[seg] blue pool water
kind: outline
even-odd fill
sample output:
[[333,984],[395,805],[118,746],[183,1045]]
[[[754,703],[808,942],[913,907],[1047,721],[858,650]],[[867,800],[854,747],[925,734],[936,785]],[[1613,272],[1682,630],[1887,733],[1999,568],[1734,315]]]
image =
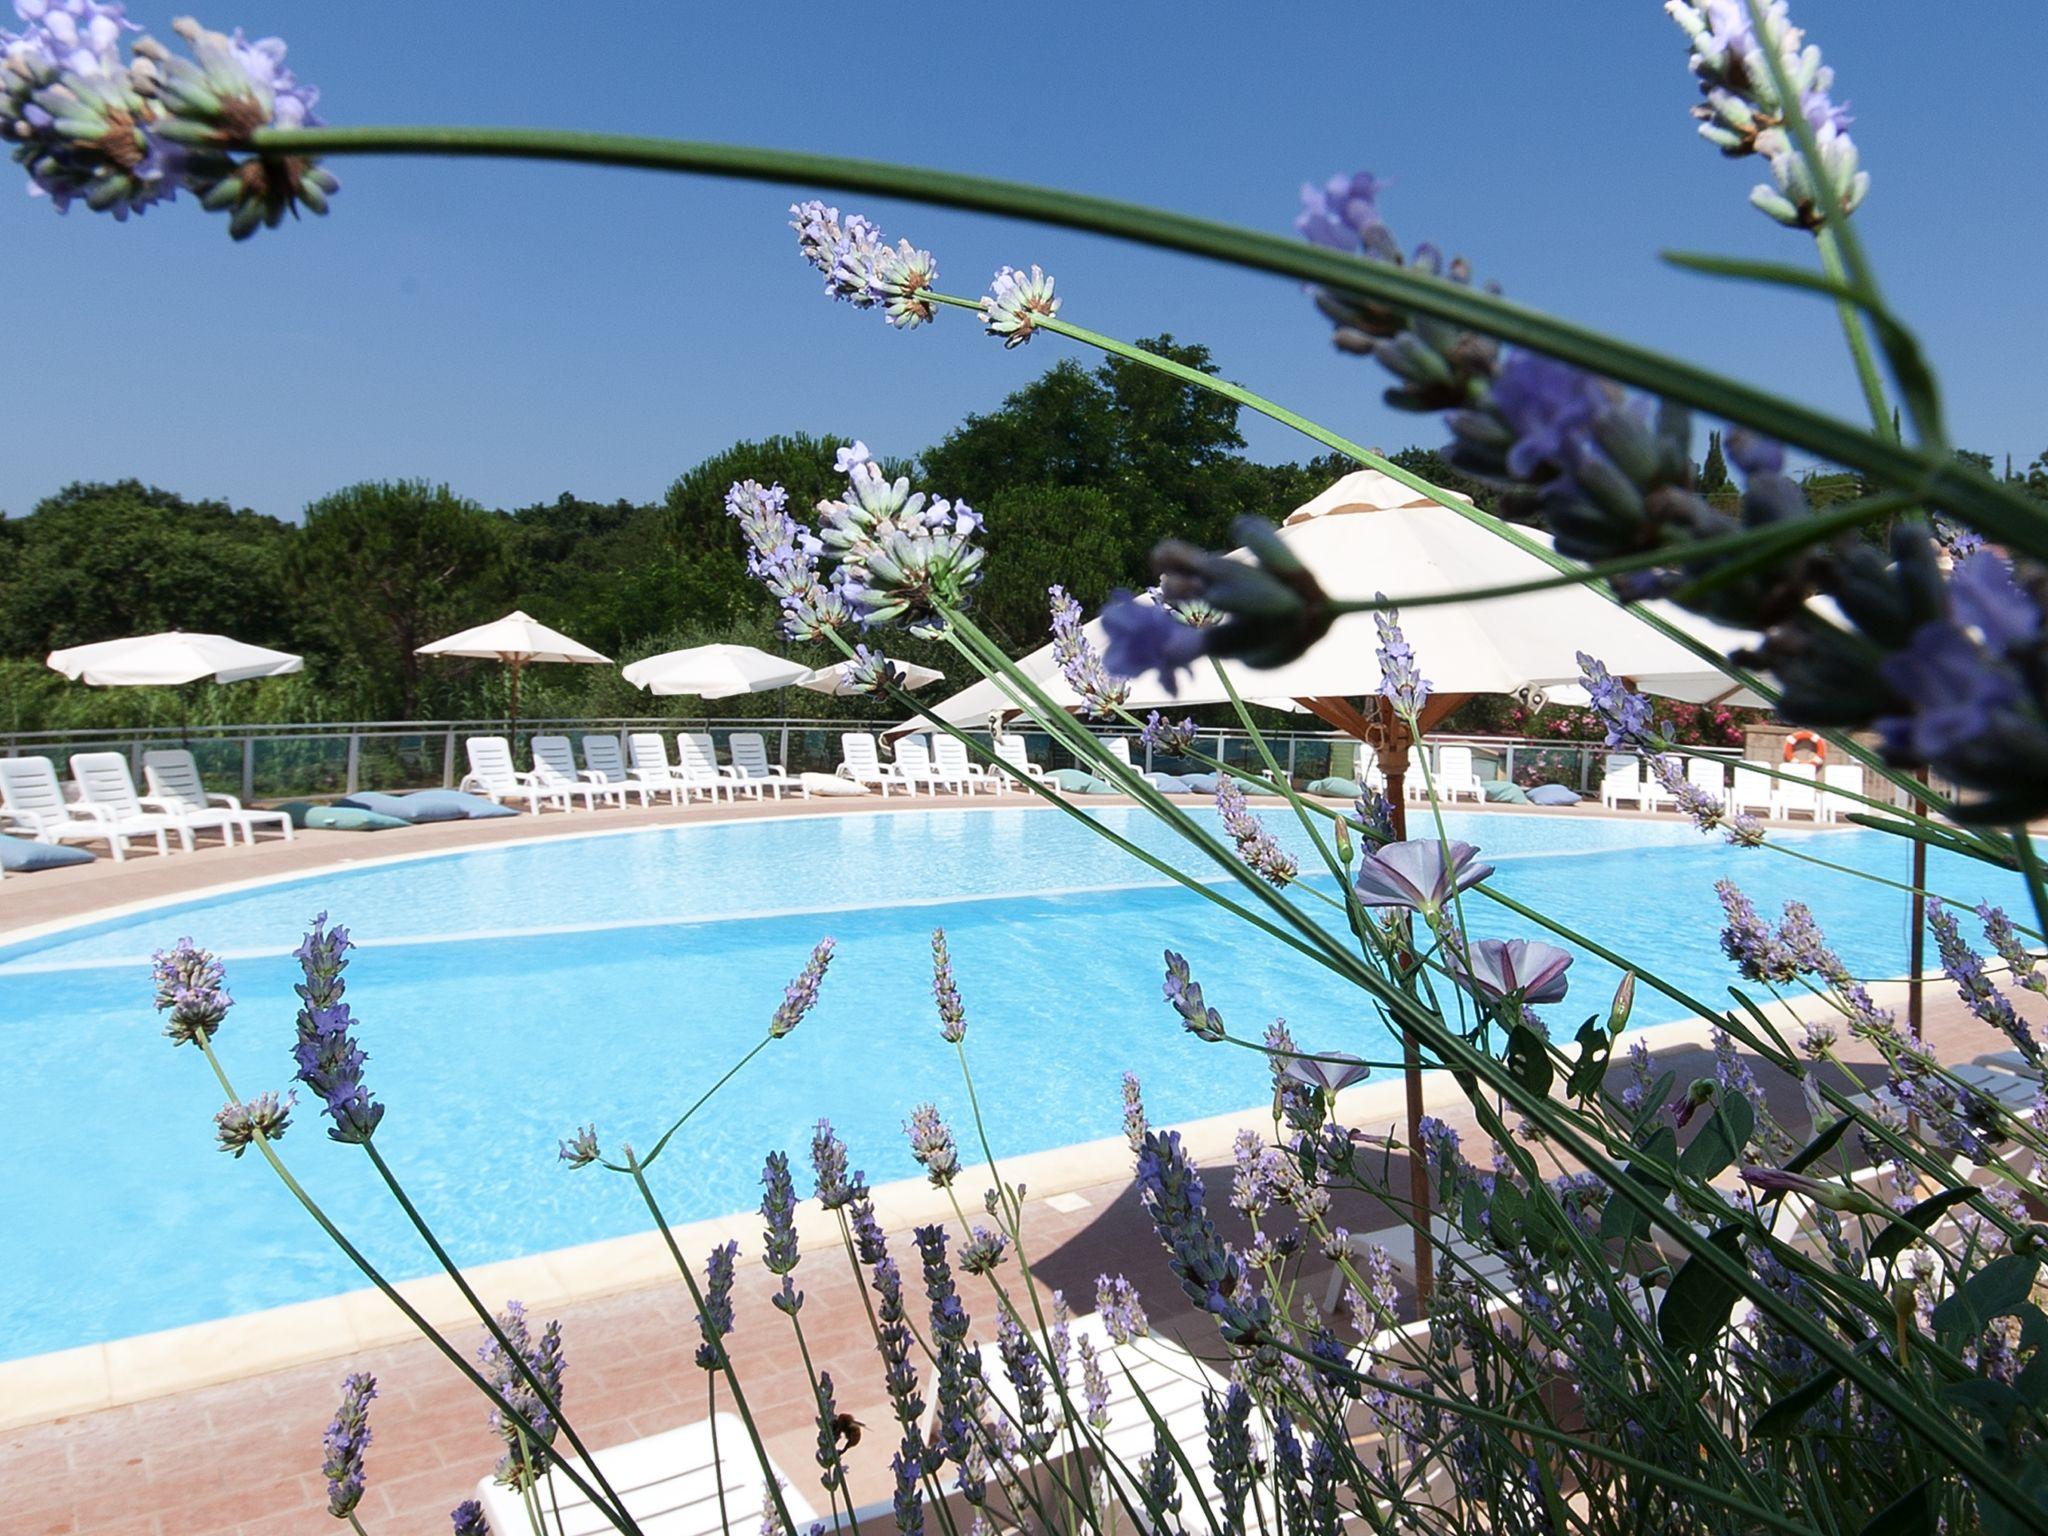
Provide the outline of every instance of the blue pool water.
[[[375,1090],[389,1108],[377,1141],[459,1261],[479,1263],[646,1229],[647,1217],[622,1178],[557,1166],[556,1139],[593,1120],[607,1145],[650,1139],[754,1041],[813,942],[829,933],[840,947],[820,1005],[794,1036],[771,1047],[673,1145],[653,1179],[672,1222],[751,1207],[764,1153],[785,1147],[801,1165],[812,1122],[828,1115],[874,1180],[913,1175],[899,1124],[919,1100],[934,1099],[964,1131],[965,1096],[951,1051],[937,1038],[928,988],[930,929],[947,927],[970,1020],[968,1047],[995,1149],[1011,1155],[1117,1133],[1120,1073],[1138,1072],[1156,1123],[1226,1112],[1262,1102],[1265,1070],[1253,1054],[1192,1039],[1159,997],[1161,949],[1181,949],[1224,1017],[1249,1036],[1283,1013],[1304,1047],[1389,1055],[1387,1034],[1361,996],[1060,816],[1037,811],[943,809],[575,837],[343,871],[159,909],[0,949],[0,1110],[15,1174],[0,1187],[0,1230],[9,1234],[0,1359],[327,1295],[361,1283],[254,1156],[233,1162],[211,1146],[217,1092],[201,1057],[163,1041],[149,1001],[148,953],[186,934],[226,955],[235,1009],[216,1044],[241,1093],[285,1086],[294,1011],[292,949],[312,913],[326,908],[362,942],[347,979]],[[1712,882],[1734,873],[1765,910],[1803,898],[1849,963],[1871,977],[1898,974],[1905,954],[1905,896],[1774,853],[1729,850],[1681,825],[1614,818],[1450,815],[1451,834],[1483,844],[1501,890],[1591,935],[1711,1002],[1734,977],[1708,939],[1720,923]],[[364,1250],[396,1276],[433,1268],[355,1150],[328,1142],[308,1114],[283,1145],[296,1171]],[[1902,874],[1905,845],[1871,832],[1789,833],[1787,843],[1839,863]],[[2017,901],[2017,881],[1937,855],[1930,883],[1959,897]],[[1582,956],[1559,1021],[1604,1009],[1616,973]],[[1117,807],[1093,813],[1122,834],[1178,862],[1187,852],[1139,810]],[[1533,933],[1503,910],[1481,902],[1467,911],[1476,936]],[[1636,1022],[1674,1018],[1684,1010],[1645,990]],[[1285,808],[1267,809],[1268,826],[1308,853]]]

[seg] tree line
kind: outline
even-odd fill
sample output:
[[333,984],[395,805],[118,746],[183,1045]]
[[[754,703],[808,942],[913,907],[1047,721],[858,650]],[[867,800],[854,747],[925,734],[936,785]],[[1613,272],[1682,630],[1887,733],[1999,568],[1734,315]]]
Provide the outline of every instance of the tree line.
[[[127,481],[68,485],[23,517],[0,519],[0,729],[27,730],[193,721],[484,718],[505,709],[503,668],[414,655],[417,645],[519,607],[619,661],[721,638],[797,655],[777,631],[774,607],[746,573],[742,542],[722,503],[734,479],[781,480],[799,509],[839,490],[832,459],[845,439],[791,435],[737,443],[683,472],[659,502],[592,502],[571,494],[509,510],[493,510],[426,481],[360,482],[313,501],[296,522]],[[1352,467],[1332,457],[1270,466],[1246,458],[1235,404],[1114,357],[1091,369],[1062,360],[988,413],[972,415],[915,458],[887,465],[937,493],[966,499],[985,516],[988,558],[976,616],[1015,655],[1044,642],[1047,585],[1061,582],[1091,611],[1117,586],[1143,586],[1150,548],[1168,534],[1222,548],[1238,515],[1280,518]],[[226,688],[89,690],[68,683],[41,663],[53,648],[172,628],[215,631],[306,655],[303,674]],[[529,717],[697,712],[697,700],[655,700],[626,684],[613,667],[530,668],[521,689]],[[792,689],[717,703],[719,714],[848,715],[878,708]],[[1487,499],[1430,450],[1408,449],[1393,457],[1439,484]],[[961,685],[961,664],[945,647],[897,639],[901,659],[935,665]],[[1142,344],[1156,353],[1213,373],[1207,349],[1162,336]],[[2017,478],[2048,499],[2048,453]],[[1715,445],[1709,445],[1706,476],[1723,485]]]

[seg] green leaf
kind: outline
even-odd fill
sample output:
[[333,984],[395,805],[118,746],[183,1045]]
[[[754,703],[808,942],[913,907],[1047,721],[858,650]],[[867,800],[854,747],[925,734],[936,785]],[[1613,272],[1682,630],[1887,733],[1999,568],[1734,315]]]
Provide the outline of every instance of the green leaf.
[[2030,1254],[2007,1254],[1987,1264],[1934,1309],[1932,1320],[1937,1335],[1946,1338],[1973,1338],[1997,1318],[2015,1313],[2029,1296],[2041,1260]]
[[[1674,1276],[1658,1312],[1659,1335],[1669,1349],[1695,1356],[1710,1346],[1726,1326],[1733,1308],[1742,1293],[1739,1284],[1704,1264],[1698,1255],[1687,1259]],[[1730,1224],[1714,1231],[1708,1240],[1738,1263],[1742,1260],[1741,1228]]]
[[1785,1164],[1785,1171],[1796,1173],[1802,1172],[1826,1155],[1841,1139],[1854,1122],[1853,1117],[1844,1115],[1817,1135]]
[[1828,1367],[1815,1377],[1778,1398],[1757,1418],[1752,1427],[1752,1435],[1760,1437],[1785,1437],[1799,1432],[1801,1421],[1812,1408],[1830,1394],[1842,1378],[1843,1372],[1837,1367]]
[[1505,1062],[1518,1082],[1534,1094],[1547,1095],[1554,1079],[1554,1070],[1544,1038],[1525,1024],[1517,1022],[1510,1031]]
[[[1676,1133],[1669,1125],[1658,1127],[1640,1142],[1641,1156],[1624,1167],[1622,1178],[1637,1188],[1652,1201],[1661,1201],[1670,1193],[1669,1181],[1658,1169],[1670,1166],[1677,1158]],[[1625,1197],[1609,1198],[1603,1209],[1600,1235],[1603,1240],[1618,1238],[1635,1241],[1649,1234],[1650,1219]]]
[[1940,1192],[1916,1204],[1888,1226],[1869,1246],[1869,1257],[1874,1260],[1887,1260],[1894,1257],[1925,1232],[1938,1217],[1948,1210],[1973,1198],[1982,1192],[1968,1185]]
[[1589,1017],[1579,1029],[1576,1037],[1581,1055],[1570,1071],[1566,1086],[1568,1096],[1584,1099],[1597,1091],[1603,1083],[1612,1050],[1612,1038],[1595,1017]]
[[1891,1504],[1878,1511],[1859,1531],[1858,1536],[1923,1536],[1936,1530],[1935,1478],[1931,1476],[1915,1485]]
[[1682,1172],[1704,1182],[1719,1174],[1737,1160],[1754,1129],[1755,1121],[1754,1111],[1747,1098],[1738,1093],[1724,1093],[1712,1114],[1702,1126],[1680,1156],[1679,1165]]

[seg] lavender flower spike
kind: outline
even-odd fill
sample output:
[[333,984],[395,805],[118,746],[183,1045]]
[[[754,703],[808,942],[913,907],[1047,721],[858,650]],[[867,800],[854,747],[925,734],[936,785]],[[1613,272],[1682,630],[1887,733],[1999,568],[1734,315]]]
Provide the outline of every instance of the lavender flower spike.
[[1945,973],[1955,983],[1960,997],[1974,1015],[2004,1033],[2030,1061],[2042,1061],[2041,1048],[2026,1020],[2022,1019],[1999,987],[1988,977],[1982,956],[1962,938],[1956,918],[1938,898],[1927,899],[1927,921],[1934,932]]
[[1215,800],[1226,832],[1232,839],[1241,858],[1247,866],[1276,888],[1283,888],[1293,882],[1299,871],[1298,860],[1282,847],[1266,829],[1258,816],[1249,810],[1244,790],[1236,779],[1226,774],[1219,777],[1215,791]]
[[931,943],[933,962],[933,994],[940,1020],[941,1036],[949,1043],[957,1044],[964,1040],[966,1025],[964,1007],[955,981],[944,929],[934,929]]
[[816,1195],[825,1210],[839,1209],[865,1197],[866,1189],[863,1172],[850,1172],[846,1145],[836,1134],[827,1120],[819,1120],[813,1134],[811,1155],[816,1184]]
[[282,1101],[275,1092],[267,1092],[243,1103],[225,1105],[215,1116],[219,1149],[239,1158],[260,1137],[266,1141],[282,1139],[288,1127],[290,1113],[296,1102],[296,1092],[287,1094]]
[[798,1265],[800,1254],[794,1219],[796,1198],[787,1155],[777,1150],[766,1157],[761,1180],[764,1190],[760,1210],[766,1224],[764,1234],[764,1264],[769,1272],[782,1278],[783,1284],[772,1304],[792,1317],[801,1308],[803,1293],[795,1291],[789,1277]]
[[1196,722],[1189,716],[1177,722],[1167,720],[1159,711],[1153,710],[1140,732],[1140,741],[1155,754],[1168,757],[1186,756],[1195,746],[1197,736]]
[[581,1169],[601,1159],[601,1152],[593,1124],[578,1129],[572,1138],[559,1142],[558,1159],[573,1169]]
[[2001,908],[1983,902],[1976,910],[1984,929],[1987,940],[2008,968],[2014,981],[2025,990],[2048,996],[2048,976],[2039,969],[2038,958],[2019,936],[2008,914]]
[[294,987],[302,1000],[294,1049],[298,1080],[318,1096],[332,1122],[328,1134],[332,1140],[354,1144],[367,1143],[385,1112],[362,1084],[362,1067],[367,1058],[350,1034],[354,1022],[343,998],[345,987],[341,978],[352,945],[345,926],[326,927],[326,914],[321,912],[296,953],[305,979]]
[[821,984],[835,951],[835,941],[828,937],[818,943],[802,970],[786,989],[784,999],[772,1017],[769,1029],[770,1038],[780,1039],[792,1032],[817,1002]]
[[[489,1417],[490,1426],[508,1446],[495,1469],[496,1479],[503,1485],[523,1489],[532,1487],[547,1464],[547,1452],[560,1430],[555,1410],[561,1402],[565,1360],[559,1321],[549,1321],[537,1340],[533,1337],[523,1305],[514,1299],[496,1319],[518,1360],[493,1338],[478,1351],[484,1375],[532,1429],[532,1434],[495,1406]],[[536,1393],[527,1373],[542,1389]]]
[[996,271],[989,293],[980,300],[980,313],[988,334],[1002,338],[1006,348],[1013,348],[1029,343],[1042,321],[1056,316],[1061,301],[1054,293],[1054,279],[1034,263],[1028,273],[1005,266]]
[[459,1504],[450,1512],[452,1536],[492,1536],[480,1502],[471,1498]]
[[960,1168],[957,1146],[952,1133],[933,1103],[917,1105],[905,1127],[914,1160],[925,1169],[933,1186],[943,1187],[951,1183]]
[[931,252],[913,248],[906,239],[891,247],[883,244],[875,251],[869,282],[870,291],[882,302],[887,323],[906,330],[934,320],[937,307],[930,296],[938,278],[936,262]]
[[708,1371],[723,1368],[728,1360],[724,1342],[735,1326],[732,1296],[738,1242],[731,1240],[713,1249],[707,1259],[702,1306],[697,1318],[702,1341],[695,1351],[695,1364]]
[[1205,1041],[1212,1043],[1224,1039],[1224,1022],[1218,1012],[1204,1003],[1201,986],[1193,980],[1187,961],[1178,953],[1169,950],[1165,952],[1166,976],[1163,991],[1167,1000],[1181,1016],[1187,1029]]
[[323,1473],[327,1481],[329,1513],[336,1519],[348,1519],[361,1500],[365,1487],[364,1455],[372,1437],[368,1419],[368,1404],[377,1396],[376,1379],[371,1374],[355,1373],[344,1378],[342,1399],[323,1437]]
[[[1398,609],[1390,607],[1375,610],[1374,619],[1380,640],[1376,654],[1381,676],[1379,692],[1403,714],[1411,718],[1419,714],[1430,694],[1430,683],[1419,674],[1413,652],[1400,626]],[[1375,599],[1384,603],[1385,593],[1375,593]]]
[[1664,742],[1656,727],[1650,702],[1646,696],[1629,688],[1609,673],[1604,663],[1584,652],[1576,656],[1581,669],[1580,683],[1588,692],[1592,706],[1606,727],[1605,744],[1609,747],[1635,746],[1662,750]]
[[1389,843],[1364,855],[1354,885],[1363,906],[1403,908],[1429,916],[1438,913],[1454,894],[1477,884],[1494,874],[1494,866],[1476,861],[1479,849],[1462,841],[1410,840]]
[[218,1030],[233,1002],[225,989],[223,966],[209,951],[196,947],[189,938],[181,938],[170,951],[157,951],[153,959],[156,1009],[170,1014],[163,1033],[176,1045],[206,1041]]
[[1461,957],[1453,946],[1446,951],[1447,964],[1455,979],[1482,1000],[1492,1003],[1547,1003],[1562,1000],[1569,988],[1565,973],[1574,961],[1570,953],[1550,944],[1516,939],[1503,941],[1490,939],[1470,943]]
[[1134,1074],[1126,1072],[1122,1076],[1123,1125],[1127,1141],[1134,1153],[1140,1149],[1147,1126],[1147,1119],[1142,1100],[1139,1080]]
[[1057,583],[1048,589],[1053,655],[1067,683],[1081,699],[1090,718],[1106,718],[1128,698],[1128,681],[1109,673],[1100,654],[1084,632],[1081,606]]

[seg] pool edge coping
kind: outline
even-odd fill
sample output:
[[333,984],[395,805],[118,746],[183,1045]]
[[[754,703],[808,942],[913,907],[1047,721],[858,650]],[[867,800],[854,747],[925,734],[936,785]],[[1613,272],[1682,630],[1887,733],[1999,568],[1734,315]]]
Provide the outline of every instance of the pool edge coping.
[[[420,1333],[381,1293],[367,1289],[0,1362],[0,1431],[8,1431],[251,1378],[417,1339]],[[648,1231],[465,1268],[462,1274],[481,1295],[516,1295],[530,1307],[554,1307],[645,1290],[676,1279],[666,1240],[659,1231]],[[1027,1185],[1032,1202],[1101,1185],[1128,1161],[1129,1149],[1121,1137],[1108,1137],[1002,1159],[1005,1181]],[[874,1187],[876,1218],[891,1232],[928,1220],[958,1220],[949,1195],[916,1177]],[[480,1325],[445,1274],[397,1282],[393,1287],[435,1327],[450,1330]],[[1175,1125],[1197,1162],[1228,1158],[1237,1129],[1268,1111],[1258,1106]],[[1346,1091],[1342,1097],[1345,1118],[1360,1126],[1402,1120],[1403,1078],[1393,1074]],[[669,1228],[669,1235],[688,1253],[734,1238],[749,1245],[758,1233],[759,1213],[751,1209]],[[1713,1021],[1695,1017],[1644,1027],[1627,1035],[1655,1050],[1706,1043]],[[805,1246],[838,1238],[836,1217],[808,1199],[797,1206],[798,1233]],[[1425,1106],[1462,1101],[1464,1096],[1448,1073],[1434,1072],[1424,1079]],[[1826,1006],[1821,998],[1780,1005],[1794,1019]],[[962,1169],[962,1184],[988,1180],[986,1164]],[[1903,983],[1884,983],[1872,991],[1904,993]]]

